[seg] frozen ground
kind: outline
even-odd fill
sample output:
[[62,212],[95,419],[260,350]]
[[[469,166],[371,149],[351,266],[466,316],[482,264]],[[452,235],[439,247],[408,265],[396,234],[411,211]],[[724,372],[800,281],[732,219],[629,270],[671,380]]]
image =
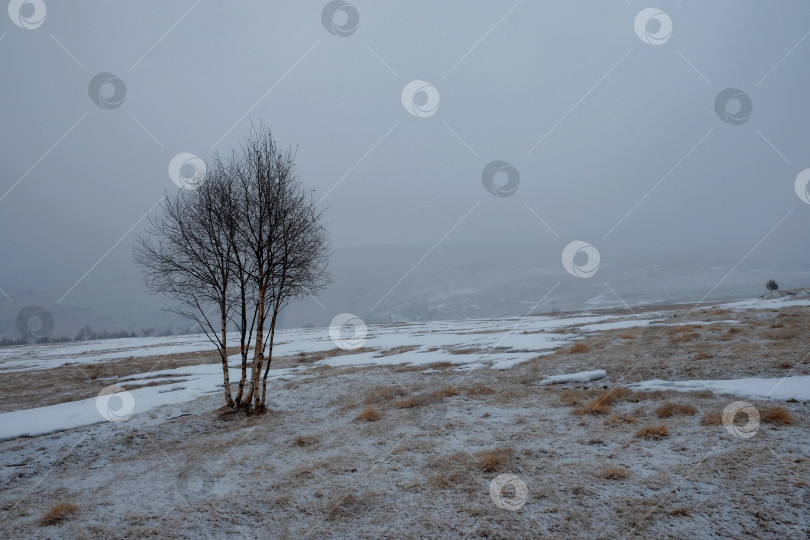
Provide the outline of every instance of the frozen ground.
[[[398,538],[437,537],[714,537],[807,538],[810,501],[810,434],[808,430],[810,297],[804,292],[692,310],[691,306],[565,314],[559,316],[372,326],[363,347],[350,352],[337,349],[324,328],[280,332],[269,389],[270,413],[252,417],[221,413],[221,370],[202,335],[0,349],[0,487],[0,533],[6,537],[175,537],[238,536]],[[730,404],[743,399],[761,411],[762,420],[751,438],[736,437],[718,418]],[[49,507],[71,501],[77,508],[52,526],[39,523]],[[19,396],[25,381],[43,381],[43,396]],[[127,390],[123,395],[95,397],[110,384]],[[500,474],[516,475],[501,491],[492,487]],[[782,407],[794,423],[777,423],[776,406]],[[601,394],[614,388],[630,388],[607,398]],[[356,419],[371,407],[373,421]]]

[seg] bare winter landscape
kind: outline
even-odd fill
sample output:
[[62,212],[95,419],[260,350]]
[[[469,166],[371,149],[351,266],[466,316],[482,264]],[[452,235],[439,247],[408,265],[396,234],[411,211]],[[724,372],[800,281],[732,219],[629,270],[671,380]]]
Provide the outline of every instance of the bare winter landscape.
[[483,0],[479,1],[251,0],[101,1],[10,0],[0,23],[0,362],[0,538],[635,539],[810,539],[810,129],[810,7],[805,0],[684,2]]

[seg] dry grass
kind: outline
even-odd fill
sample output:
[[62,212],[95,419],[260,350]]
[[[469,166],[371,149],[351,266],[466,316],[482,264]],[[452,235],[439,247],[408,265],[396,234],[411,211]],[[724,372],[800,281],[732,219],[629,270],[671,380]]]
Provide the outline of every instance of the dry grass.
[[487,395],[494,394],[495,390],[487,386],[483,385],[475,385],[466,389],[466,394],[470,396]]
[[606,419],[604,423],[608,426],[613,427],[617,427],[623,425],[630,424],[634,424],[638,422],[638,420],[630,415],[622,414],[613,414]]
[[378,386],[371,390],[367,395],[364,401],[366,405],[371,405],[384,403],[392,400],[397,397],[402,397],[408,392],[403,388],[399,386],[390,386],[386,387],[382,386]]
[[704,426],[717,426],[722,425],[722,413],[718,412],[713,412],[703,416],[700,421],[700,424]]
[[641,438],[647,440],[660,440],[665,438],[669,436],[668,430],[666,426],[662,425],[654,426],[647,426],[637,431],[634,436],[636,438]]
[[436,391],[433,394],[434,397],[439,398],[443,398],[455,396],[459,393],[455,387],[451,385]]
[[654,409],[656,414],[660,418],[669,418],[673,416],[691,416],[697,413],[697,408],[691,405],[687,405],[669,402],[668,402]]
[[384,416],[378,411],[371,406],[367,406],[356,418],[356,420],[370,422],[379,420]]
[[294,445],[301,447],[305,447],[310,446],[316,443],[317,439],[311,436],[303,436],[299,435],[294,441]]
[[630,390],[623,387],[617,387],[605,392],[594,400],[573,410],[573,414],[583,415],[587,414],[598,415],[604,415],[610,413],[610,406],[619,401],[628,399],[634,393]]
[[480,455],[477,464],[484,472],[500,472],[506,464],[511,460],[514,450],[509,447],[500,447],[494,450],[486,452]]
[[568,354],[574,354],[585,353],[589,351],[589,347],[583,343],[576,343],[568,349]]
[[669,512],[670,516],[677,517],[686,517],[690,515],[690,509],[685,507],[679,507]]
[[577,406],[581,404],[586,399],[593,397],[593,392],[585,390],[565,389],[560,394],[560,399],[563,404],[570,407]]
[[400,409],[408,408],[412,408],[422,404],[423,401],[417,395],[412,395],[406,399],[402,400],[394,401],[393,404],[394,407]]
[[430,477],[429,479],[429,483],[440,488],[447,488],[451,485],[451,481],[449,477],[443,474],[438,474]]
[[693,358],[695,360],[701,360],[708,359],[713,357],[713,355],[705,351],[698,351]]
[[631,473],[626,469],[619,467],[607,467],[598,474],[600,478],[608,480],[623,480],[629,477]]
[[681,334],[671,340],[676,343],[680,343],[687,342],[691,341],[700,337],[698,333],[693,332],[691,333],[687,333]]
[[629,340],[635,339],[635,338],[632,334],[623,333],[618,336],[622,339]]
[[795,423],[795,419],[791,416],[787,410],[780,406],[770,408],[761,410],[760,413],[761,422],[778,425],[790,425]]
[[41,525],[46,526],[55,524],[65,519],[68,515],[77,511],[77,507],[73,504],[68,502],[61,502],[53,505],[45,515],[40,520]]

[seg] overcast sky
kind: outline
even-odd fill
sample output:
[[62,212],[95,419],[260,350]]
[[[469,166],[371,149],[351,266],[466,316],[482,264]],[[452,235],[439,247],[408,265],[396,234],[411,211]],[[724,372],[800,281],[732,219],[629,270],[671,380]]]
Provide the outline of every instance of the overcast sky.
[[[226,152],[248,132],[250,119],[269,125],[281,145],[298,145],[298,171],[328,207],[334,246],[474,240],[505,241],[547,251],[549,264],[558,264],[563,247],[575,239],[597,246],[604,260],[626,254],[688,253],[708,265],[719,255],[738,261],[768,235],[756,251],[781,260],[806,259],[810,208],[796,193],[793,180],[810,165],[810,38],[810,5],[805,0],[762,2],[680,0],[655,3],[661,13],[637,17],[649,5],[638,0],[548,1],[351,1],[324,22],[325,1],[45,1],[46,15],[33,2],[22,6],[22,19],[0,16],[0,230],[0,287],[36,287],[36,280],[58,272],[71,284],[88,271],[103,272],[106,252],[126,253],[145,222],[136,225],[166,190],[177,190],[167,170],[174,155],[185,152],[208,159],[217,151]],[[482,185],[482,170],[496,159],[511,164],[520,177],[510,196],[495,197]],[[102,98],[117,100],[104,109],[91,99],[91,79],[103,72],[119,77],[127,89],[113,97],[113,84],[101,86]],[[731,99],[725,122],[716,111],[716,97],[727,88],[739,89],[753,106],[750,117]],[[402,92],[414,80],[432,85],[404,102]]]

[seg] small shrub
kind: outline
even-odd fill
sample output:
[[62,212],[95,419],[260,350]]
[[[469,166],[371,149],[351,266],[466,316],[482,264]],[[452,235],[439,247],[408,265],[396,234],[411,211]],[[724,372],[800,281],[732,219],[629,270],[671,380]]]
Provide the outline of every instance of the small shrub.
[[501,447],[482,454],[478,461],[478,466],[485,472],[497,472],[501,470],[511,458],[514,452],[513,448],[505,447]]
[[669,436],[667,427],[663,425],[657,426],[647,426],[643,428],[636,432],[635,438],[641,438],[647,440],[660,440],[665,438]]
[[655,409],[656,415],[660,418],[669,418],[673,416],[690,416],[697,413],[697,409],[693,406],[668,402],[660,406]]
[[40,522],[42,526],[47,526],[55,524],[65,519],[68,515],[77,511],[77,507],[73,504],[68,502],[53,504],[49,510],[42,518]]
[[780,406],[770,408],[761,410],[760,413],[761,422],[778,425],[788,425],[796,423],[794,419],[787,410]]
[[574,354],[585,353],[589,351],[589,347],[583,343],[576,343],[568,349],[568,354]]
[[356,420],[363,421],[369,421],[367,422],[377,421],[381,419],[383,415],[378,411],[372,407],[368,405],[356,418]]

